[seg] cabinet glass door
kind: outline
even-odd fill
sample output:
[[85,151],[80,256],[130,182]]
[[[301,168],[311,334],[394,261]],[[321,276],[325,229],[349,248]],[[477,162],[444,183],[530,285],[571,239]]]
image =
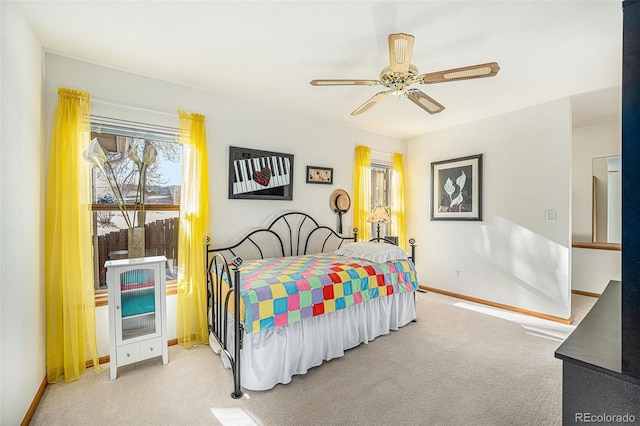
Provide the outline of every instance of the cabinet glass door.
[[149,268],[138,268],[120,273],[120,300],[118,304],[121,310],[120,339],[125,341],[142,336],[148,336],[158,332],[157,328],[156,319],[158,309],[156,285],[155,269]]

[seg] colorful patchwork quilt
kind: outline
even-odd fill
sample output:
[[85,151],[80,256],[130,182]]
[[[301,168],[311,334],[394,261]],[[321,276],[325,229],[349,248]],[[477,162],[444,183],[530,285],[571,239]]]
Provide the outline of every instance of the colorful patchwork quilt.
[[398,260],[380,264],[355,258],[328,254],[309,255],[250,261],[243,264],[241,275],[241,294],[245,308],[244,328],[248,334],[297,322],[305,318],[332,312],[376,298],[397,293],[416,291],[418,286],[415,268],[411,260]]

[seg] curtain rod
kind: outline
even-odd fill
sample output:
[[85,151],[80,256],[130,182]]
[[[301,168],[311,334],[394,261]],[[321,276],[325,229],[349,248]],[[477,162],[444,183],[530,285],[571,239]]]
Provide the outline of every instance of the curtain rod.
[[138,105],[128,104],[111,100],[95,97],[91,97],[92,102],[126,108],[133,109],[171,116],[178,117],[178,113],[166,111],[154,109],[147,107]]

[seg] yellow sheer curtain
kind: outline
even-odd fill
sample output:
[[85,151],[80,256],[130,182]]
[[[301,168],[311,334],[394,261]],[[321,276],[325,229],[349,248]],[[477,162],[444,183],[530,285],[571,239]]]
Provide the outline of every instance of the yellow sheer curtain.
[[370,203],[371,197],[371,148],[364,146],[356,146],[354,169],[354,180],[353,199],[354,208],[353,219],[354,227],[358,227],[358,241],[368,241],[371,237],[370,224],[366,221],[371,209]]
[[391,181],[392,181],[392,214],[392,229],[398,237],[398,245],[405,249],[406,245],[405,208],[405,183],[404,174],[403,155],[400,153],[394,153],[392,170],[393,174]]
[[77,380],[86,367],[87,355],[92,359],[96,371],[101,369],[98,360],[95,329],[95,303],[92,255],[90,195],[90,165],[82,157],[82,152],[89,144],[90,135],[89,110],[90,94],[75,90],[61,88],[53,125],[48,168],[46,200],[45,239],[45,289],[47,381],[52,384],[63,378],[67,382]]
[[208,168],[205,120],[203,115],[179,111],[180,123],[180,138],[183,148],[183,171],[181,195],[178,262],[177,327],[178,343],[187,349],[199,343],[208,344],[208,336],[206,294],[205,256],[204,249],[205,239],[210,233]]

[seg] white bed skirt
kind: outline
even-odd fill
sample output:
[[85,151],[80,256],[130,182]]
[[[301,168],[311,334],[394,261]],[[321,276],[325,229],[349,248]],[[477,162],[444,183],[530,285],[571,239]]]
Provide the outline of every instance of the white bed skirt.
[[[308,369],[320,365],[324,361],[343,356],[344,351],[373,340],[377,337],[398,329],[416,318],[414,293],[399,293],[388,296],[379,297],[351,307],[283,326],[251,334],[244,333],[241,357],[241,387],[251,390],[269,390],[279,383],[289,383],[293,375],[306,373]],[[220,350],[215,337],[210,336],[210,346],[218,354]],[[225,368],[230,368],[229,360],[222,356]],[[227,345],[233,355],[233,337]],[[232,321],[229,321],[229,335],[233,336],[232,329]]]

